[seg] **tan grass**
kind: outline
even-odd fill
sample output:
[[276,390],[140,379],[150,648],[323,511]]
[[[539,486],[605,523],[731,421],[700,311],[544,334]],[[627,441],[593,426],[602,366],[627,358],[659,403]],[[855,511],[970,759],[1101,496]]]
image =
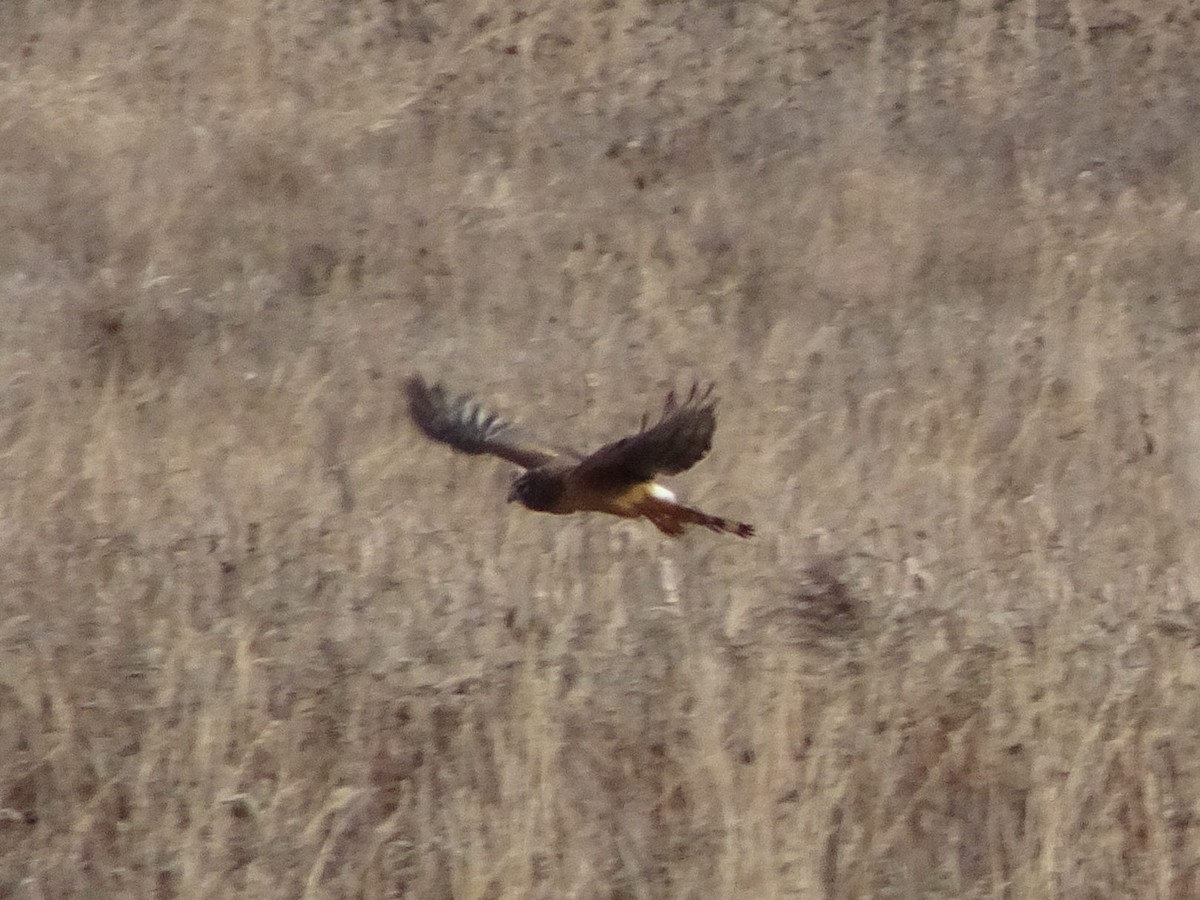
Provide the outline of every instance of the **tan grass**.
[[[559,898],[564,897],[1190,897],[1199,894],[1200,688],[1197,544],[1200,281],[1193,22],[1176,3],[936,4],[595,2],[565,4],[132,2],[15,3],[0,9],[0,725],[0,896]],[[398,384],[413,370],[444,378],[564,441],[590,447],[630,426],[672,386],[712,376],[723,396],[715,453],[679,484],[686,497],[759,526],[750,543],[699,533],[669,542],[643,524],[531,515],[503,505],[507,470],[421,442],[406,420]]]

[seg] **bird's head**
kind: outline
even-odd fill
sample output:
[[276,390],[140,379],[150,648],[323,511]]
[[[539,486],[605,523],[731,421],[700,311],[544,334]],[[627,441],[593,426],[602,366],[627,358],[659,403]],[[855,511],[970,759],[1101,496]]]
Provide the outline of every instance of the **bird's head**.
[[522,474],[514,480],[507,498],[509,502],[517,501],[531,510],[547,512],[553,509],[565,489],[562,477],[539,469],[532,469]]

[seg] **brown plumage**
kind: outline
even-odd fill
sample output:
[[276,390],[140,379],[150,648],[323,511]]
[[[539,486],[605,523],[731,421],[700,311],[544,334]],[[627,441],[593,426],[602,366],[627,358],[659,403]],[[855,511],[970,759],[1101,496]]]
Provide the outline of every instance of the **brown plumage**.
[[493,454],[526,469],[514,482],[508,497],[533,510],[557,514],[590,511],[604,512],[627,518],[645,517],[666,534],[678,537],[690,523],[748,538],[755,532],[752,525],[713,516],[678,502],[672,493],[654,480],[660,474],[675,475],[692,467],[709,452],[716,424],[713,388],[695,385],[681,403],[673,392],[668,395],[661,418],[650,427],[644,416],[639,432],[604,445],[588,456],[531,442],[516,426],[485,410],[468,395],[450,396],[441,385],[429,385],[418,375],[405,382],[413,422],[427,436],[466,454]]

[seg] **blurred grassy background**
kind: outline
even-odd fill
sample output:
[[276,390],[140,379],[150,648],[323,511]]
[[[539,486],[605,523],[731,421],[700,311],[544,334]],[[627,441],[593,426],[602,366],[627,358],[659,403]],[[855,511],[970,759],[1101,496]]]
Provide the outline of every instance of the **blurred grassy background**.
[[[0,896],[551,898],[744,897],[1193,897],[1200,893],[1200,622],[1195,509],[1200,498],[1200,162],[1196,15],[1185,2],[668,2],[493,3],[17,0],[0,7],[0,679]],[[645,523],[536,516],[503,504],[509,470],[422,442],[406,419],[399,383],[413,371],[448,380],[559,441],[587,448],[630,429],[671,387],[715,377],[723,399],[714,455],[678,484],[683,497],[759,526],[750,543],[699,532],[670,542]]]

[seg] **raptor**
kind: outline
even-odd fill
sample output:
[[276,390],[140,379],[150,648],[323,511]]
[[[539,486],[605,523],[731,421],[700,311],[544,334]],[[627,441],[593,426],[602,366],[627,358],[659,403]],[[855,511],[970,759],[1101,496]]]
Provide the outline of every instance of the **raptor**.
[[651,426],[645,416],[638,432],[606,444],[589,455],[543,445],[528,438],[521,429],[483,407],[467,394],[453,396],[440,384],[429,384],[421,376],[413,376],[405,384],[411,419],[426,436],[469,455],[490,454],[509,461],[526,470],[514,480],[508,498],[536,511],[557,514],[593,511],[629,518],[645,517],[666,535],[680,536],[690,524],[747,538],[754,534],[753,525],[712,515],[680,502],[673,492],[656,480],[661,475],[675,475],[691,468],[710,451],[716,423],[713,387],[695,384],[682,400],[669,392],[660,419]]

